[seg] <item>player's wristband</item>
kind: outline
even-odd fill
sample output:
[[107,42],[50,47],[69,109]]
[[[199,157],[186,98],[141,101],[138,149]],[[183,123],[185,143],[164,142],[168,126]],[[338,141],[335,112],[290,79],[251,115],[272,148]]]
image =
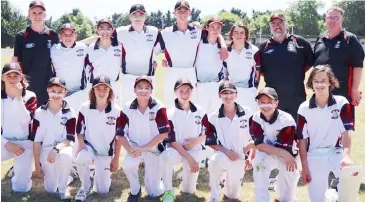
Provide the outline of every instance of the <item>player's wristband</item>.
[[53,147],[53,151],[54,150],[57,152],[55,153],[59,153],[59,149],[58,149],[55,147]]

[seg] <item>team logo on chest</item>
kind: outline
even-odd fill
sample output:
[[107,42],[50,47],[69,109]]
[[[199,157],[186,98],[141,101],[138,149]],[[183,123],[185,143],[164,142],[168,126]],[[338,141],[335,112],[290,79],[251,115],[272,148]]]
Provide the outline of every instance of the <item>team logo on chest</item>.
[[240,128],[246,128],[247,126],[247,120],[245,119],[241,120],[240,121]]
[[151,121],[155,120],[156,114],[155,116],[155,112],[149,112],[149,120]]
[[290,52],[296,52],[296,50],[294,42],[290,41],[287,46],[287,50]]
[[36,45],[33,43],[27,43],[29,44],[25,44],[25,48],[29,48],[27,49],[32,48]]
[[269,55],[273,53],[274,51],[274,49],[270,49],[266,51],[265,54],[269,54]]
[[337,41],[336,45],[333,47],[336,49],[340,48],[341,41]]
[[50,48],[51,48],[52,45],[51,40],[47,40],[47,47]]
[[194,30],[190,32],[191,39],[196,39],[197,37],[197,32]]
[[64,125],[66,125],[68,119],[66,118],[68,117],[61,117],[61,123],[59,124]]
[[197,124],[201,124],[201,116],[197,115],[195,117],[195,123]]
[[147,33],[146,35],[147,41],[153,41],[153,34]]
[[331,119],[337,119],[338,118],[340,114],[340,110],[336,109],[335,109],[331,111]]
[[246,59],[252,59],[252,52],[246,52]]
[[121,53],[120,55],[121,50],[119,49],[114,49],[114,56],[121,56]]
[[79,49],[75,52],[77,52],[77,56],[84,56],[84,49]]
[[106,124],[111,125],[115,125],[116,121],[116,118],[114,117],[107,117],[107,121]]

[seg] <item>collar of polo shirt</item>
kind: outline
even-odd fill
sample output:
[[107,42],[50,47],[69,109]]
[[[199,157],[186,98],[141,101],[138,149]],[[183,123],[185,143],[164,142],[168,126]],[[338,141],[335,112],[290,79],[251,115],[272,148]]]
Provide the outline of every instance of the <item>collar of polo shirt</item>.
[[291,34],[287,33],[285,40],[281,42],[279,42],[275,41],[271,36],[268,42],[269,43],[279,43],[280,44],[289,39],[290,40],[294,38],[295,38],[295,36]]
[[[5,90],[5,88],[1,90],[1,99],[7,99],[8,98],[7,94]],[[26,93],[26,89],[23,89],[22,93],[22,97],[24,97]]]
[[[60,43],[63,48],[69,48],[67,47],[65,46],[63,42]],[[76,42],[74,42],[74,43],[70,48],[74,48],[76,46]]]
[[[94,50],[98,50],[100,47],[100,38],[98,38],[97,41],[96,41],[94,46]],[[111,42],[112,40],[111,46],[113,46],[114,47],[119,45],[117,40],[113,40],[111,37]]]
[[268,124],[272,124],[277,120],[279,113],[278,109],[275,109],[274,114],[274,116],[269,120],[267,120],[265,116],[260,112],[260,118],[264,120],[264,121],[270,123]]
[[[45,24],[44,26],[44,30],[39,34],[45,34],[49,35],[50,33],[50,28],[48,28]],[[26,29],[26,32],[32,31],[30,32],[36,32],[34,31],[33,30],[29,25]]]
[[[191,113],[192,112],[196,112],[197,110],[196,106],[191,102],[189,100],[190,106]],[[180,110],[183,110],[180,105],[178,100],[176,97],[175,102],[175,107]]]
[[[156,100],[151,97],[149,99],[148,107],[151,109],[157,105],[157,104]],[[138,107],[138,102],[137,98],[131,103],[130,108],[131,109],[137,109]]]
[[[70,110],[69,104],[64,100],[63,99],[62,104],[61,110],[63,114],[65,114],[69,112]],[[41,104],[41,109],[43,110],[47,110],[49,106],[49,102],[51,101],[47,100],[42,106]]]
[[[128,31],[131,32],[135,31],[132,25],[130,25],[130,27]],[[146,32],[147,28],[148,27],[144,25],[143,27],[143,31]]]
[[[235,102],[236,110],[236,115],[239,117],[241,117],[245,115],[245,111],[244,110],[240,105]],[[222,104],[219,110],[218,118],[223,118],[225,117],[224,110],[224,104]]]
[[[310,109],[315,108],[317,108],[317,105],[315,101],[315,94],[313,94],[309,101],[309,107]],[[328,105],[328,107],[333,105],[337,103],[336,102],[335,98],[334,98],[332,93],[330,93],[328,100],[327,107]]]
[[[173,25],[173,32],[179,31],[179,30],[176,23]],[[188,26],[188,30],[191,31],[195,29],[195,27],[194,26],[190,26],[190,23]]]
[[[111,112],[112,108],[112,104],[110,101],[105,109],[105,113],[107,113]],[[95,109],[96,110],[97,109],[96,104],[96,102],[91,102],[90,105],[89,109]]]

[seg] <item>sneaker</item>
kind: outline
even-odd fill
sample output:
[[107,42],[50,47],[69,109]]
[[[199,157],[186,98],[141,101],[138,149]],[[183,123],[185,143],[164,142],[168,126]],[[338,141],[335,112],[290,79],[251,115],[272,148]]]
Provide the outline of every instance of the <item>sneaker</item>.
[[171,190],[169,190],[165,192],[162,198],[163,202],[174,202],[176,198],[173,191]]
[[223,195],[223,200],[229,200],[229,198],[225,195]]
[[6,175],[8,176],[6,177],[12,178],[14,175],[14,167],[12,166],[8,171]]
[[128,199],[127,200],[127,202],[138,202],[139,199],[141,195],[141,187],[139,191],[136,195],[132,195],[130,192]]
[[68,194],[64,193],[59,193],[60,199],[60,201],[65,202],[70,202],[71,200],[71,198]]
[[87,196],[89,195],[89,191],[86,191],[81,188],[78,192],[75,197],[75,201],[77,202],[81,202],[86,201]]
[[277,183],[277,179],[275,176],[274,178],[270,178],[269,181],[269,185],[268,190],[275,191]]
[[208,201],[211,202],[219,202],[219,200],[214,198],[212,198]]

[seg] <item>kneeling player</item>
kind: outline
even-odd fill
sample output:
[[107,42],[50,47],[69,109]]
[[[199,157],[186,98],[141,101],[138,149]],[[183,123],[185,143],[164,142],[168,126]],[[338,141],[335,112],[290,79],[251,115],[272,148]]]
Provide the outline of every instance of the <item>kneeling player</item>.
[[269,178],[270,174],[273,169],[279,169],[278,182],[276,193],[277,193],[276,201],[295,202],[295,192],[300,175],[297,166],[300,159],[296,158],[298,151],[295,140],[296,136],[295,129],[295,121],[291,115],[283,111],[277,109],[278,103],[278,95],[274,89],[266,87],[260,91],[256,97],[259,105],[260,111],[255,113],[250,120],[249,124],[250,128],[250,132],[254,141],[255,147],[258,150],[253,161],[253,174],[255,185],[255,201],[260,202],[270,202],[270,197],[268,189],[269,183]]
[[196,190],[196,186],[199,173],[199,166],[202,156],[202,148],[201,144],[205,142],[205,128],[208,127],[208,119],[204,109],[199,106],[193,104],[191,101],[193,86],[191,81],[186,79],[179,79],[175,84],[174,88],[177,99],[175,99],[175,106],[168,110],[167,115],[169,120],[170,128],[168,139],[167,138],[170,147],[165,150],[162,154],[164,164],[163,179],[166,190],[163,200],[165,202],[174,201],[175,197],[173,191],[172,182],[173,170],[173,166],[182,162],[183,168],[182,183],[180,187],[181,191],[193,194]]
[[124,116],[119,107],[112,102],[114,96],[112,88],[110,83],[110,79],[106,76],[97,76],[93,81],[89,96],[89,101],[83,104],[80,110],[77,122],[76,129],[78,140],[77,148],[75,152],[77,169],[81,183],[81,188],[75,197],[76,201],[85,201],[91,187],[90,172],[89,165],[93,160],[95,167],[94,186],[93,188],[96,193],[103,194],[108,193],[111,185],[111,172],[115,172],[119,166],[119,156],[121,147],[120,138],[123,134],[123,130]]
[[297,125],[299,144],[299,148],[302,165],[302,178],[304,182],[308,184],[309,197],[310,201],[320,202],[325,201],[325,193],[328,187],[328,177],[331,170],[337,178],[339,176],[340,168],[353,164],[350,157],[351,141],[350,131],[354,131],[354,121],[351,106],[345,97],[332,95],[331,90],[339,87],[339,83],[329,66],[324,66],[320,65],[313,68],[307,83],[307,87],[314,90],[314,94],[310,100],[301,104],[298,110],[298,118]]
[[65,80],[55,77],[50,79],[47,89],[49,100],[36,110],[33,122],[33,132],[35,135],[33,152],[34,150],[35,168],[36,173],[39,177],[43,172],[44,176],[44,187],[47,192],[52,193],[58,192],[61,200],[66,200],[71,199],[67,193],[67,181],[71,172],[72,162],[72,148],[70,143],[74,141],[76,119],[72,108],[70,108],[67,102],[63,100],[67,93]]
[[125,114],[126,126],[124,130],[126,135],[122,137],[122,144],[128,153],[126,155],[123,164],[123,169],[127,177],[130,184],[130,194],[128,198],[128,202],[137,202],[141,194],[141,187],[139,182],[138,173],[139,164],[144,162],[145,170],[145,176],[144,176],[146,191],[150,197],[158,197],[164,193],[164,186],[161,179],[162,170],[160,154],[165,149],[161,142],[168,137],[169,126],[165,107],[158,101],[154,99],[151,95],[153,88],[151,79],[145,75],[136,78],[134,89],[137,98],[129,102],[124,106],[123,111]]
[[209,166],[208,168],[210,177],[211,197],[210,202],[219,201],[220,181],[220,177],[223,172],[227,170],[227,178],[224,185],[224,199],[237,199],[240,193],[241,185],[245,172],[245,166],[251,162],[247,159],[243,151],[244,148],[251,139],[249,132],[248,122],[252,114],[251,110],[246,107],[240,105],[235,102],[237,98],[237,90],[234,84],[225,80],[219,87],[219,96],[224,104],[216,111],[212,115],[209,119],[210,124],[206,132],[206,145],[208,145],[215,150],[215,151],[209,162]]

